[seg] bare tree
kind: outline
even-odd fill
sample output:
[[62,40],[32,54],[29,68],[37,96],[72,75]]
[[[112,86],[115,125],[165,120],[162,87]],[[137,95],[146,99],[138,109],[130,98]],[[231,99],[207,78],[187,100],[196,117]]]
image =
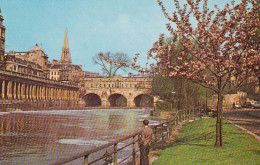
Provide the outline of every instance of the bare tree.
[[115,76],[118,70],[122,70],[126,72],[126,67],[125,67],[130,61],[130,60],[127,54],[119,52],[115,53],[107,52],[105,53],[101,52],[97,54],[92,58],[92,59],[94,63],[100,66],[102,71],[103,71],[103,74],[108,75],[106,76],[111,77]]

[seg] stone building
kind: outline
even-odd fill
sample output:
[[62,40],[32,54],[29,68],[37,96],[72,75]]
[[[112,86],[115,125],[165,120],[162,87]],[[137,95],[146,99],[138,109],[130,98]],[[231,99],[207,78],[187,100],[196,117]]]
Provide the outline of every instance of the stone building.
[[[5,45],[5,26],[3,26],[3,20],[4,20],[1,14],[0,17],[0,68],[4,67],[4,61]],[[0,15],[1,13],[1,8],[0,10]]]
[[45,54],[43,50],[36,44],[30,51],[26,52],[19,52],[11,51],[7,53],[5,53],[5,70],[10,71],[16,72],[27,75],[30,75],[42,78],[49,79],[49,74],[48,63],[49,63],[47,54]]
[[83,76],[83,78],[88,77],[100,77],[99,73],[95,73],[87,71],[84,71],[83,74],[82,78]]
[[53,63],[49,64],[50,72],[50,78],[58,81],[67,82],[71,81],[72,82],[78,83],[83,80],[84,77],[98,77],[99,75],[98,73],[94,73],[82,70],[82,65],[76,65],[72,64],[71,56],[69,48],[68,37],[68,33],[67,28],[65,32],[64,44],[62,50],[61,58],[60,61],[56,60],[52,60],[52,62]]
[[85,72],[82,69],[82,65],[76,65],[72,64],[72,62],[69,48],[68,37],[68,33],[67,28],[65,32],[64,44],[62,50],[61,58],[60,61],[56,60],[52,60],[52,62],[53,63],[49,64],[50,72],[50,78],[58,81],[67,82],[71,81],[72,82],[79,83],[81,79],[81,78],[85,76]]

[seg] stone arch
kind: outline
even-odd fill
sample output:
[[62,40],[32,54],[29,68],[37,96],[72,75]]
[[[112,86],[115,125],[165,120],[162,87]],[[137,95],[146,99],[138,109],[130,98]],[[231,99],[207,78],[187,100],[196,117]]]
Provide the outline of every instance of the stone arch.
[[111,95],[110,95],[108,99],[109,103],[110,103],[110,107],[126,107],[127,105],[127,100],[125,96],[121,94],[115,93]]
[[153,107],[153,97],[147,94],[139,94],[141,95],[137,95],[134,99],[134,102],[136,107]]
[[83,97],[84,103],[85,101],[85,106],[88,107],[98,107],[102,105],[100,96],[94,93],[89,93],[84,96]]

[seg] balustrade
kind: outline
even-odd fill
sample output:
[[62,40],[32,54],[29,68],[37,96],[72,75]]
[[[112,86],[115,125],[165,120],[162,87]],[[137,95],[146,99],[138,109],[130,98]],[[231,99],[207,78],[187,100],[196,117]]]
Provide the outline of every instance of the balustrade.
[[[22,109],[30,109],[30,105],[36,108],[42,108],[46,106],[50,106],[56,107],[57,105],[61,105],[60,100],[71,102],[65,106],[72,105],[76,108],[75,103],[78,99],[71,95],[79,89],[76,84],[59,82],[55,80],[51,80],[33,75],[30,75],[11,71],[5,70],[0,70],[0,76],[5,77],[1,81],[1,91],[0,95],[1,107],[6,108],[16,107]],[[15,105],[10,105],[9,103],[13,104]]]

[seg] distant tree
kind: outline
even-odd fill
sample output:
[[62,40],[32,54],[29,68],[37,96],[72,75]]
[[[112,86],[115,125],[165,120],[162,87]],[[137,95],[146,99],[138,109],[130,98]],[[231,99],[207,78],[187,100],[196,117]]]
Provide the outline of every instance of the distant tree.
[[[241,88],[239,89],[248,93],[248,97],[255,100],[259,100],[260,102],[260,92],[256,93],[256,90],[257,86],[260,87],[260,67],[254,69],[255,73],[255,77],[257,77],[259,81],[259,83],[254,85],[253,84],[247,85]],[[256,45],[256,50],[260,50],[260,28],[257,29],[255,33],[251,33],[249,34],[252,41]],[[257,12],[258,16],[259,19],[260,17],[260,11],[258,5],[259,7],[260,5],[260,1],[259,1],[254,4],[253,3],[254,7],[252,10],[253,12],[249,15],[254,16],[255,12]],[[250,24],[247,25],[248,29],[252,29],[252,25]],[[258,7],[258,10],[254,10],[254,8],[256,8]],[[247,42],[246,39],[245,42]]]
[[[201,105],[205,99],[205,89],[197,84],[178,77],[172,78],[169,76],[171,72],[171,69],[160,67],[160,60],[153,57],[154,56],[149,56],[151,57],[157,62],[154,66],[152,65],[156,74],[154,77],[152,92],[152,94],[161,97],[159,98],[165,101],[165,102],[170,103],[169,106],[171,108],[180,110],[189,108],[193,107],[197,107]],[[178,58],[177,58],[183,50],[182,47],[176,38],[172,37],[168,37],[170,38],[167,38],[162,41],[160,41],[162,45],[169,45],[174,44],[176,48],[171,50],[171,54],[175,54],[168,60],[174,62],[179,62]],[[156,68],[160,70],[155,71]],[[164,63],[161,64],[165,65]]]
[[166,77],[161,75],[157,75],[156,77],[155,75],[153,82],[152,95],[159,96],[161,100],[162,100],[169,106],[165,109],[165,106],[163,110],[169,110],[169,109],[176,110],[176,109],[180,110],[197,107],[203,104],[205,99],[205,89],[197,84],[184,79],[178,77],[174,78]]
[[126,71],[125,65],[126,66],[129,62],[130,60],[127,54],[118,52],[116,53],[114,53],[108,52],[104,53],[101,52],[97,54],[92,58],[94,63],[94,64],[98,65],[102,68],[101,69],[106,76],[111,77],[115,76],[118,70],[121,70]]

